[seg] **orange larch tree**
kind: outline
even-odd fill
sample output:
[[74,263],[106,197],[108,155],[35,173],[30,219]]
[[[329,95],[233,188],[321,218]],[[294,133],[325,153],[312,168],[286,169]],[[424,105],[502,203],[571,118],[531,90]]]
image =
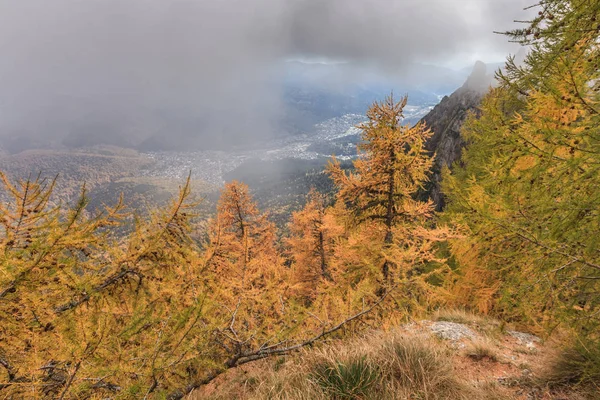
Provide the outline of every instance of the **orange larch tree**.
[[209,242],[206,258],[207,266],[215,272],[220,286],[230,292],[232,296],[237,297],[243,292],[248,297],[251,292],[262,291],[269,282],[276,278],[281,270],[279,257],[275,245],[276,233],[274,224],[268,220],[267,215],[259,211],[249,192],[248,186],[236,181],[227,184],[223,190],[217,208],[217,214],[209,227]]
[[354,171],[347,174],[335,158],[328,168],[334,182],[338,188],[338,201],[343,203],[351,214],[353,224],[357,229],[358,238],[349,240],[362,248],[361,254],[370,253],[370,262],[360,261],[367,266],[377,264],[384,284],[423,274],[428,268],[417,266],[421,264],[440,263],[435,251],[434,244],[446,239],[451,233],[448,229],[434,228],[427,225],[433,214],[433,205],[431,201],[424,202],[415,200],[415,195],[427,179],[432,165],[432,158],[425,149],[424,144],[431,134],[422,122],[413,127],[401,124],[403,110],[407,103],[406,96],[397,101],[391,95],[382,102],[375,102],[367,112],[368,121],[360,125],[362,142],[358,147],[360,156],[354,163]]
[[287,328],[285,320],[288,314],[286,270],[275,246],[276,233],[274,224],[268,220],[267,215],[259,211],[246,184],[234,181],[225,185],[217,206],[217,214],[209,224],[207,245],[205,251],[205,270],[211,278],[210,289],[217,300],[217,308],[214,313],[223,328],[214,332],[217,345],[223,349],[225,354],[242,353],[246,350],[258,346],[258,342],[276,334],[276,329],[282,334]]
[[290,235],[285,241],[289,254],[292,259],[291,282],[293,292],[304,300],[310,302],[315,298],[319,284],[325,281],[333,282],[333,259],[337,240],[343,232],[343,227],[338,224],[333,214],[328,210],[325,196],[313,188],[308,194],[307,203],[303,209],[292,214],[292,219],[289,225]]

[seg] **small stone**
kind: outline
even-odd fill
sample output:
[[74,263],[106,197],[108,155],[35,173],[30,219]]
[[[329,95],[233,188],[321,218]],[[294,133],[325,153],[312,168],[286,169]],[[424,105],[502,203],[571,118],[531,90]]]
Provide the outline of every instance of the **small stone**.
[[522,332],[514,331],[508,331],[507,333],[513,337],[517,339],[518,344],[526,346],[529,349],[536,349],[535,343],[541,343],[542,341],[540,338],[534,335]]

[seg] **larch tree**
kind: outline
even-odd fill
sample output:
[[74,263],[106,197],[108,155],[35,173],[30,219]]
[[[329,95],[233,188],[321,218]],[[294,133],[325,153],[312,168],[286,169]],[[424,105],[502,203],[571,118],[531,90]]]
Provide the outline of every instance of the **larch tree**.
[[467,241],[453,243],[454,251],[461,264],[462,279],[457,282],[458,300],[474,301],[482,309],[491,309],[507,318],[517,318],[542,328],[554,328],[559,324],[577,334],[582,341],[592,341],[599,350],[600,339],[600,253],[598,229],[600,218],[600,63],[600,2],[583,0],[544,0],[538,3],[538,15],[523,28],[507,33],[513,39],[531,47],[523,65],[516,65],[512,58],[507,61],[506,71],[498,74],[499,87],[491,91],[483,102],[481,119],[469,119],[462,132],[469,144],[461,165],[450,175],[447,171],[444,185],[451,201],[447,215],[454,220],[469,225],[472,233]]
[[262,291],[278,273],[280,260],[275,245],[276,232],[274,224],[268,220],[267,215],[259,212],[256,204],[252,198],[247,185],[234,181],[227,184],[223,190],[217,208],[217,214],[209,228],[209,243],[207,250],[206,262],[208,267],[214,270],[221,286],[231,292],[232,296],[236,297],[243,292],[248,297],[252,291]]
[[157,210],[149,219],[138,219],[130,236],[115,233],[125,216],[122,202],[93,216],[86,210],[87,198],[84,190],[78,202],[68,208],[50,203],[54,183],[42,179],[28,180],[13,184],[2,174],[3,185],[14,201],[0,205],[2,257],[0,261],[0,367],[0,394],[9,398],[100,398],[117,395],[127,399],[158,393],[166,393],[192,379],[202,370],[205,359],[196,357],[192,350],[203,347],[208,333],[200,322],[203,310],[203,295],[197,273],[194,247],[188,235],[192,204],[188,203],[189,181],[169,208]]
[[354,163],[354,171],[346,173],[335,158],[327,168],[338,190],[338,202],[343,203],[352,217],[351,223],[359,229],[354,239],[350,238],[356,245],[364,247],[362,251],[356,252],[353,263],[363,273],[367,272],[370,262],[365,260],[364,255],[371,253],[367,258],[374,259],[379,265],[381,286],[400,281],[422,282],[431,273],[425,266],[432,263],[444,264],[436,255],[435,244],[445,239],[451,232],[447,229],[428,226],[430,219],[433,215],[433,205],[431,201],[424,202],[415,200],[415,195],[427,179],[432,165],[432,159],[423,146],[432,133],[421,123],[412,127],[402,124],[403,110],[407,103],[406,96],[397,101],[390,95],[382,102],[375,102],[367,112],[368,121],[360,125],[362,142],[358,145],[359,157]]
[[217,214],[209,225],[208,240],[205,252],[205,268],[213,277],[210,286],[212,291],[218,299],[215,315],[222,321],[222,328],[215,331],[215,342],[225,353],[243,353],[267,338],[288,334],[289,327],[287,318],[291,313],[287,305],[287,285],[286,273],[275,245],[276,232],[274,224],[268,220],[267,215],[259,211],[246,185],[234,180],[223,188],[217,207]]
[[334,275],[332,270],[336,241],[343,232],[343,227],[338,224],[333,214],[328,210],[325,196],[313,188],[308,195],[306,204],[303,209],[292,214],[292,219],[289,225],[290,234],[285,242],[289,255],[292,259],[291,277],[291,289],[294,294],[309,302],[316,298],[318,287],[325,282],[333,282]]

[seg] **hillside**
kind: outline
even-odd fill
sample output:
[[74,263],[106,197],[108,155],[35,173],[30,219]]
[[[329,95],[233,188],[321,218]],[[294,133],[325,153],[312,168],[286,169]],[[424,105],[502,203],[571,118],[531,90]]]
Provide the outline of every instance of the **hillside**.
[[461,399],[480,400],[523,400],[527,399],[552,400],[590,400],[600,398],[600,388],[570,388],[564,385],[570,374],[561,364],[568,355],[559,353],[557,342],[546,342],[537,336],[515,330],[507,323],[462,311],[438,311],[428,320],[420,320],[392,327],[385,331],[373,330],[350,340],[331,339],[316,348],[304,350],[296,354],[233,369],[188,396],[187,400],[264,399],[373,399],[390,400],[394,399],[453,400]]

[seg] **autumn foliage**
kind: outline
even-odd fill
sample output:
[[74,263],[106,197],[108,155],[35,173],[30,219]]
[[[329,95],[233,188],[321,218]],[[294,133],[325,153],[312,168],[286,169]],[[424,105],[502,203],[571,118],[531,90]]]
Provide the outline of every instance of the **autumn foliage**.
[[57,182],[40,177],[16,181],[0,175],[5,192],[11,200],[0,205],[0,398],[101,399],[180,398],[230,368],[274,355],[284,355],[334,335],[390,326],[406,316],[447,304],[491,313],[547,333],[558,330],[584,348],[583,359],[600,347],[600,234],[600,121],[598,25],[600,10],[598,1],[543,0],[540,13],[526,28],[508,33],[532,48],[523,66],[517,66],[512,58],[481,106],[481,113],[468,119],[462,133],[469,144],[459,165],[443,174],[448,207],[439,219],[431,202],[418,200],[432,166],[432,156],[424,148],[432,133],[422,124],[411,126],[401,124],[407,99],[390,97],[369,107],[353,169],[344,170],[335,157],[326,169],[336,188],[336,193],[309,192],[304,207],[294,212],[284,231],[274,225],[265,210],[259,210],[248,186],[237,181],[225,184],[213,215],[199,215],[188,180],[169,204],[142,216],[127,213],[123,200],[98,212],[90,212],[85,187],[74,204],[57,203],[53,194]]
[[[132,233],[124,240],[117,238],[114,228],[125,219],[121,203],[96,215],[87,215],[85,189],[78,202],[66,209],[50,203],[54,182],[41,179],[23,181],[14,186],[2,175],[5,187],[13,196],[14,202],[0,208],[3,222],[0,306],[0,361],[6,373],[0,386],[5,395],[21,398],[80,398],[118,393],[132,398],[154,390],[161,380],[170,384],[199,367],[192,351],[205,339],[198,333],[203,307],[202,297],[197,291],[199,278],[190,238],[187,212],[192,206],[184,202],[189,194],[189,185],[185,186],[170,207],[153,213],[148,219],[135,221]],[[178,287],[167,282],[182,282]]]
[[335,159],[329,166],[329,172],[339,190],[337,194],[338,207],[344,207],[340,214],[345,214],[346,224],[349,228],[345,252],[340,256],[349,273],[355,272],[355,279],[361,279],[367,274],[378,292],[385,288],[402,286],[405,298],[410,299],[414,304],[426,297],[435,297],[431,283],[449,272],[445,261],[437,250],[437,245],[447,239],[458,235],[457,230],[435,225],[432,220],[434,208],[432,201],[416,201],[416,195],[427,180],[432,164],[432,157],[424,148],[425,143],[432,133],[421,123],[414,126],[402,125],[403,109],[408,101],[406,96],[397,101],[391,95],[380,103],[376,101],[367,113],[368,121],[361,125],[363,142],[359,146],[359,157],[354,163],[354,170],[347,174]]
[[370,315],[371,327],[381,322],[391,309],[404,313],[386,298],[403,283],[402,297],[416,299],[415,293],[430,293],[442,287],[430,278],[446,272],[444,260],[436,255],[436,247],[451,231],[434,226],[432,203],[413,201],[413,196],[425,180],[432,161],[422,148],[429,134],[423,125],[412,128],[400,124],[406,97],[397,103],[391,97],[382,103],[375,103],[368,113],[369,122],[361,126],[364,142],[353,173],[346,175],[334,160],[329,170],[339,190],[337,201],[312,189],[304,208],[293,214],[284,239],[278,239],[276,227],[254,202],[248,187],[239,181],[225,184],[214,215],[204,224],[192,199],[189,179],[169,206],[157,209],[146,216],[128,215],[122,202],[93,214],[86,208],[88,201],[84,186],[79,201],[71,205],[53,203],[54,182],[39,178],[12,183],[4,174],[0,177],[13,202],[0,205],[2,258],[0,272],[0,393],[5,396],[35,398],[127,398],[158,397],[179,398],[228,368],[309,345],[348,326],[351,332],[360,327],[354,323],[385,303],[387,312]]
[[290,277],[291,289],[295,295],[309,302],[316,298],[318,290],[328,283],[334,284],[337,273],[335,259],[335,252],[343,234],[343,227],[339,224],[334,215],[328,210],[326,197],[322,194],[313,189],[308,193],[306,205],[302,210],[295,212],[289,225],[290,234],[285,243],[288,249],[288,255],[292,260],[292,267],[290,271]]
[[[451,174],[447,170],[444,181],[449,203],[446,218],[470,226],[468,239],[452,242],[452,250],[460,266],[460,279],[450,283],[455,305],[470,306],[530,325],[541,332],[567,331],[580,348],[586,348],[584,358],[600,350],[600,249],[599,245],[600,191],[600,99],[599,70],[600,5],[599,1],[578,1],[546,0],[538,4],[539,13],[525,28],[506,33],[514,39],[531,47],[522,66],[510,57],[504,71],[497,74],[499,86],[491,91],[483,101],[480,118],[472,117],[462,129],[469,146],[460,164]],[[600,362],[596,355],[596,372]]]

